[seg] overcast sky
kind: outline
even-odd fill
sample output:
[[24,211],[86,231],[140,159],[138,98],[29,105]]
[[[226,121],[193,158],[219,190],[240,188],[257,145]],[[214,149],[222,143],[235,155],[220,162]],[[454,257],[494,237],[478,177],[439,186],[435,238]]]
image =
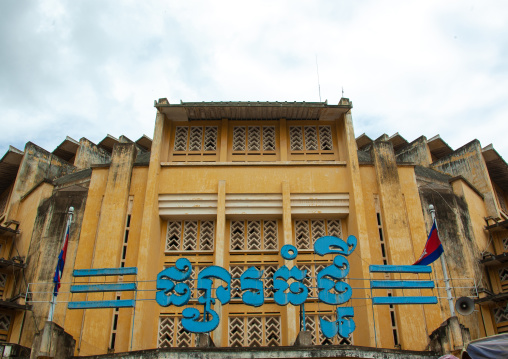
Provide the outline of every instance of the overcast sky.
[[0,157],[12,145],[22,150],[28,140],[52,152],[68,136],[78,140],[83,136],[98,144],[108,133],[118,138],[122,134],[135,141],[144,134],[152,138],[155,115],[153,100],[165,97],[172,103],[191,101],[319,101],[316,56],[319,69],[321,99],[336,105],[342,93],[352,101],[356,137],[365,132],[373,140],[384,133],[391,135],[398,131],[409,142],[424,134],[428,139],[438,134],[455,149],[476,138],[485,146],[491,144],[508,161],[508,2],[498,1],[297,1],[164,1],[48,0],[42,1],[0,0]]

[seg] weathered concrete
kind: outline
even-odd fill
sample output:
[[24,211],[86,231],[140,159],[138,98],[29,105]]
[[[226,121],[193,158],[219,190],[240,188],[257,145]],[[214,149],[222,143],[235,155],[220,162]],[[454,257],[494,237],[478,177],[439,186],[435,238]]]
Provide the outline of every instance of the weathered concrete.
[[[26,258],[27,266],[23,274],[18,272],[16,280],[17,286],[12,290],[13,294],[26,292],[27,283],[49,283],[45,285],[41,284],[31,286],[30,290],[34,292],[47,292],[45,293],[32,293],[32,300],[37,301],[47,300],[47,303],[37,303],[28,317],[24,318],[22,324],[23,332],[21,338],[21,344],[29,346],[34,334],[41,329],[47,317],[52,287],[52,282],[56,265],[62,246],[69,207],[74,207],[74,215],[71,227],[65,268],[63,273],[62,282],[70,282],[78,244],[81,224],[88,192],[86,178],[73,179],[68,177],[70,182],[60,181],[60,185],[55,188],[52,195],[41,202],[37,210]],[[66,308],[65,304],[57,304],[54,320],[58,323],[62,323]],[[69,293],[61,293],[58,298],[59,301],[67,301]],[[68,291],[68,285],[62,285],[61,292]],[[13,328],[13,333],[18,333],[17,328]],[[23,202],[30,201],[32,198],[26,198]],[[39,194],[33,193],[34,197]]]
[[75,159],[74,164],[77,168],[82,169],[88,168],[92,165],[97,164],[103,164],[111,162],[111,154],[104,149],[95,144],[84,137],[79,140],[79,147],[77,151]]
[[[381,210],[383,214],[383,229],[388,252],[389,264],[408,263],[408,254],[413,252],[410,229],[395,157],[393,146],[390,142],[377,140],[372,143],[371,155],[373,159],[376,176],[376,181],[378,185]],[[426,333],[424,326],[415,326],[414,323],[421,323],[425,322],[424,313],[421,307],[397,306],[396,309],[401,346],[405,349],[413,348],[422,349],[426,346]],[[395,296],[402,295],[402,291],[395,289]],[[415,295],[409,291],[405,290],[406,295]]]
[[494,218],[499,218],[499,210],[494,191],[482,153],[482,149],[479,140],[474,140],[458,149],[449,155],[442,158],[432,164],[431,167],[437,170],[448,174],[452,176],[457,176],[461,175],[476,187],[483,195],[488,215]]
[[310,346],[313,344],[312,341],[312,333],[309,331],[300,331],[294,343],[294,346],[299,347],[305,347]]
[[424,351],[410,351],[383,349],[355,346],[321,346],[317,347],[273,347],[251,348],[178,348],[146,350],[108,355],[86,356],[72,357],[76,359],[114,359],[118,358],[133,359],[160,359],[164,358],[193,359],[234,359],[295,358],[334,358],[339,359],[343,358],[374,359],[437,359],[441,355],[434,352]]
[[201,348],[206,348],[215,347],[214,343],[209,335],[205,333],[198,333],[196,336],[196,347]]
[[76,168],[58,157],[30,142],[28,142],[25,147],[24,155],[16,179],[10,201],[10,207],[8,211],[7,219],[18,219],[19,200],[30,190],[45,179],[50,180],[61,177],[67,174],[74,172]]
[[421,136],[410,143],[406,146],[399,150],[396,154],[397,161],[406,162],[411,162],[420,165],[425,166],[429,166],[432,161],[430,151],[427,145],[427,141],[425,136]]
[[471,341],[470,331],[464,325],[460,324],[458,319],[455,315],[442,323],[440,327],[433,331],[433,332],[430,336],[429,350],[440,353],[444,355],[445,354],[452,352],[456,353],[461,351],[465,344]]
[[[432,220],[428,209],[430,204],[434,205],[436,212],[436,219],[442,244],[449,277],[452,278],[453,296],[457,298],[474,294],[473,288],[475,283],[480,286],[489,287],[486,278],[482,273],[479,262],[481,258],[481,252],[487,245],[488,236],[479,228],[475,231],[469,211],[480,211],[480,220],[483,220],[480,206],[482,201],[480,196],[470,188],[468,194],[457,195],[449,181],[453,179],[448,176],[433,170],[420,167],[415,167],[424,217],[429,231],[432,225]],[[479,324],[476,316],[464,316],[458,315],[460,322],[470,328],[473,338],[477,338],[480,333]],[[446,297],[446,293],[442,287],[444,287],[443,276],[440,262],[435,262],[432,266],[436,277],[441,279],[437,281],[439,297]],[[440,303],[443,322],[450,314],[450,309],[446,299],[440,299]],[[474,208],[470,209],[467,201],[470,201]],[[473,201],[477,198],[479,203]],[[476,225],[481,228],[481,223]]]
[[26,359],[30,358],[30,355],[31,349],[20,345],[19,344],[7,343],[2,343],[0,346],[0,357],[3,358],[22,358]]
[[[97,229],[97,235],[93,252],[102,254],[94,257],[92,268],[112,268],[119,267],[121,258],[123,241],[125,233],[125,224],[126,220],[134,159],[136,155],[136,146],[132,143],[118,143],[113,146],[112,162],[109,168],[105,193],[103,198],[100,219]],[[110,341],[109,337],[96,330],[97,327],[107,328],[106,332],[111,332],[113,309],[105,309],[103,310],[87,311],[84,320],[84,329],[82,335],[82,341],[89,343],[96,348],[108,348]],[[108,293],[104,295],[98,294],[88,294],[89,300],[115,300],[115,293]],[[90,278],[91,283],[104,280],[100,278]],[[114,277],[106,280],[116,280]]]
[[73,337],[64,331],[64,329],[53,322],[46,322],[43,330],[39,333],[35,335],[31,352],[30,359],[36,359],[42,357],[49,357],[55,359],[66,359],[72,356],[76,342]]

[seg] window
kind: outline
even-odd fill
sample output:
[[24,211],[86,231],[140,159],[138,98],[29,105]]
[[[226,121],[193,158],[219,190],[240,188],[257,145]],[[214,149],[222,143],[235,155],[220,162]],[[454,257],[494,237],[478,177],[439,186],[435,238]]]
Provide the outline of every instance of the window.
[[335,160],[334,143],[333,125],[306,125],[304,126],[289,126],[289,143],[291,159],[296,160],[316,159],[323,160]]
[[215,225],[215,221],[192,221],[169,221],[167,225],[166,244],[165,248],[166,252],[171,251],[207,251],[212,252],[214,248]]
[[231,286],[232,289],[231,292],[232,299],[238,299],[242,298],[242,294],[240,280],[241,275],[250,267],[254,266],[256,269],[264,271],[262,277],[264,291],[264,295],[265,299],[273,299],[273,276],[275,272],[279,266],[276,262],[272,264],[266,264],[254,265],[250,264],[240,265],[234,265],[230,266],[230,272],[232,277]]
[[11,316],[7,314],[3,313],[0,313],[0,342],[6,342],[8,339],[8,335],[11,322]]
[[263,250],[278,250],[278,220],[258,220],[254,221],[234,220],[230,220],[230,247],[231,251],[254,250],[262,251]]
[[183,327],[181,323],[181,317],[177,316],[159,316],[158,341],[158,348],[183,347],[195,347],[196,343],[196,334],[186,331]]
[[498,273],[500,280],[501,284],[502,292],[504,292],[508,291],[508,267],[503,267],[505,268],[498,269]]
[[231,146],[232,152],[230,157],[232,161],[273,161],[277,160],[278,134],[278,128],[275,124],[251,125],[241,125],[237,122],[231,123],[232,133],[232,141]]
[[317,220],[309,220],[306,219],[302,220],[294,220],[294,229],[297,249],[302,250],[313,250],[314,242],[321,237],[329,235],[338,237],[342,239],[342,228],[340,220],[323,219]]
[[493,309],[494,318],[496,323],[498,334],[504,333],[508,333],[508,311],[506,311],[506,307],[508,303],[508,302],[498,303]]
[[229,341],[229,347],[251,347],[274,346],[281,346],[281,321],[280,316],[258,316],[230,316],[228,325]]
[[341,338],[337,335],[332,338],[326,338],[322,333],[320,327],[320,322],[319,318],[324,318],[332,322],[332,319],[336,319],[336,314],[330,312],[330,313],[315,314],[311,313],[305,315],[305,323],[306,325],[305,330],[311,332],[313,345],[353,345],[353,338],[351,333],[348,338]]
[[217,161],[217,143],[219,131],[219,126],[192,126],[176,126],[174,132],[174,138],[171,156],[170,159],[175,162],[184,161]]
[[499,205],[500,205],[502,211],[506,213],[508,213],[507,205],[506,202],[503,191],[500,189],[496,187],[495,189]]

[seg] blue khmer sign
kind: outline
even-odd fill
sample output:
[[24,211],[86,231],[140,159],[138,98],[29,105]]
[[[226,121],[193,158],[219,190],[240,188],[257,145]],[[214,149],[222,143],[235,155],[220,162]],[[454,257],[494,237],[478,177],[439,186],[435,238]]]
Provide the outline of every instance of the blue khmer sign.
[[[326,337],[331,338],[337,335],[346,339],[355,329],[354,308],[349,306],[338,307],[352,298],[352,287],[344,280],[348,274],[350,267],[346,257],[353,253],[357,245],[356,236],[349,236],[346,242],[335,236],[324,236],[314,242],[314,251],[318,256],[334,255],[333,263],[319,271],[316,276],[319,301],[336,307],[336,320],[331,321],[325,318],[320,318],[320,327]],[[218,300],[222,305],[231,301],[231,274],[224,268],[217,266],[209,266],[199,271],[196,289],[203,295],[196,299],[203,305],[202,313],[196,308],[185,308],[182,313],[182,326],[189,332],[204,333],[213,331],[219,324],[219,315],[211,308]],[[186,282],[191,278],[192,265],[187,258],[179,258],[174,266],[166,268],[158,274],[156,283],[157,291],[155,299],[160,306],[167,307],[172,305],[180,307],[188,304],[191,299],[191,289]],[[283,306],[290,304],[296,306],[304,304],[309,297],[309,288],[304,284],[304,280],[309,278],[306,271],[294,266],[290,268],[284,265],[273,273],[273,299],[276,304]],[[265,303],[263,277],[263,271],[250,267],[240,276],[240,281],[243,303],[250,306],[259,307]],[[371,280],[371,289],[397,289],[434,288],[434,281],[384,280]],[[70,287],[72,293],[120,291],[136,291],[136,283],[118,283],[116,284],[74,285]],[[135,307],[135,300],[117,300],[115,301],[93,301],[70,302],[69,309],[78,309]],[[437,304],[437,297],[420,297],[372,297],[374,305],[415,304]],[[370,265],[370,272],[381,273],[430,273],[431,268],[427,266],[414,266]],[[108,269],[96,269],[74,270],[74,277],[118,275],[130,275],[137,274],[137,268],[112,268]],[[298,252],[293,245],[284,245],[279,253],[286,260],[296,259]]]

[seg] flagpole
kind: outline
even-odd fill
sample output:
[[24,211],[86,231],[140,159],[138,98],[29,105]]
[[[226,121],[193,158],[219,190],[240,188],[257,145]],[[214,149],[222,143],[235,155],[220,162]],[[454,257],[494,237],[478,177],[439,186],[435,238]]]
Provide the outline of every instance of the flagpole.
[[[61,246],[63,250],[63,248],[65,244],[66,237],[69,230],[71,224],[74,211],[74,207],[70,207],[68,211],[68,217],[66,227],[64,233],[64,238]],[[53,321],[54,311],[55,311],[56,301],[55,290],[53,290],[52,293],[52,298],[50,303],[51,303],[47,320],[51,322]]]
[[[454,307],[452,294],[450,284],[450,280],[448,276],[447,270],[444,257],[444,252],[443,252],[440,257],[443,272],[446,291],[451,314],[452,317],[455,316],[455,309]],[[435,212],[436,212],[434,207],[431,203],[429,206],[429,211],[431,214],[433,222],[436,226],[436,230],[439,232],[437,224],[435,217]]]

